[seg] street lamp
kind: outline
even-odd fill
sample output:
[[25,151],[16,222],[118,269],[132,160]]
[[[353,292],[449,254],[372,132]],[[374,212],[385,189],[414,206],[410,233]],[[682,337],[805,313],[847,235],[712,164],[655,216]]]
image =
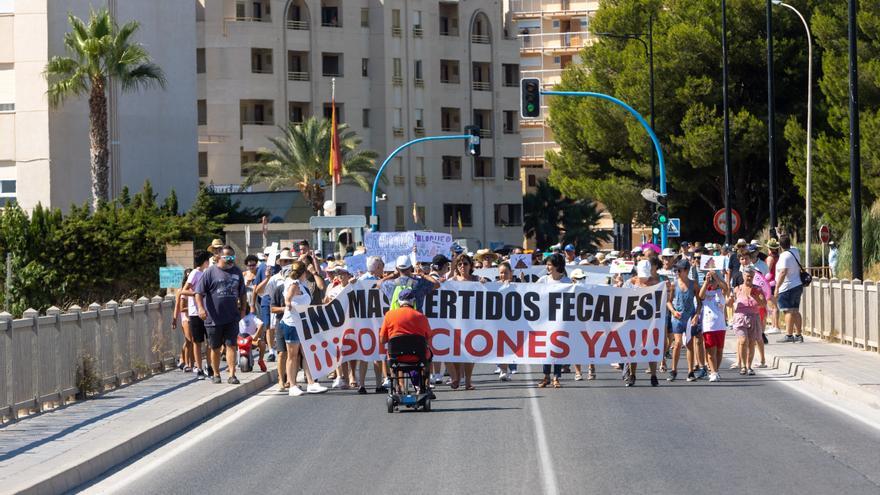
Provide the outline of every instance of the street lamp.
[[722,58],[722,80],[723,118],[723,154],[724,176],[724,195],[725,217],[726,226],[725,231],[725,243],[728,245],[733,245],[732,200],[731,185],[732,181],[731,175],[729,150],[730,138],[728,86],[728,46],[726,12],[726,0],[721,0]]
[[767,0],[766,7],[766,27],[767,63],[768,115],[767,113],[769,165],[768,178],[769,200],[769,223],[771,238],[776,236],[777,219],[776,200],[776,174],[775,151],[776,140],[775,131],[774,73],[772,22],[772,0]]
[[806,130],[807,134],[806,157],[806,177],[805,181],[806,197],[806,247],[805,245],[806,257],[804,260],[804,265],[809,268],[811,248],[812,227],[811,204],[811,164],[812,120],[812,89],[813,73],[812,64],[813,60],[812,49],[812,41],[811,32],[808,24],[803,15],[794,7],[785,3],[781,0],[772,0],[773,4],[785,7],[791,10],[799,17],[805,28],[808,45],[808,80],[807,103],[807,121]]

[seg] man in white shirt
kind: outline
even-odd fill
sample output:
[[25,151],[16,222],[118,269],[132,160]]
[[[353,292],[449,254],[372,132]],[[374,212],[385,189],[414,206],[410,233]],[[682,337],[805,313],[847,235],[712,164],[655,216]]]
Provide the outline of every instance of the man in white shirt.
[[779,240],[782,252],[776,266],[775,278],[776,282],[775,295],[778,309],[784,313],[786,336],[778,342],[785,343],[803,342],[802,331],[802,317],[799,310],[800,302],[803,291],[803,287],[800,277],[800,261],[796,253],[792,249],[790,236],[782,235]]

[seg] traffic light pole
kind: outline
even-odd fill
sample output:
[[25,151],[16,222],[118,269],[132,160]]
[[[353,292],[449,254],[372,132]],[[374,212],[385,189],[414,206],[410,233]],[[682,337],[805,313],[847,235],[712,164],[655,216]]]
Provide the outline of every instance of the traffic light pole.
[[[659,193],[663,195],[667,195],[665,167],[665,161],[660,143],[655,133],[649,124],[642,115],[629,105],[618,99],[606,94],[591,92],[569,91],[541,91],[541,95],[556,96],[593,97],[609,101],[623,108],[636,118],[645,129],[651,138],[654,146],[658,161],[659,169]],[[661,248],[666,248],[668,239],[667,232],[667,224],[661,224]]]
[[[377,203],[378,186],[383,173],[387,166],[395,156],[405,149],[415,144],[428,141],[467,140],[471,138],[471,134],[464,134],[462,135],[440,136],[434,136],[424,137],[412,140],[403,144],[393,151],[383,162],[376,174],[372,188],[371,209],[371,231],[378,231],[378,226]],[[372,220],[376,220],[375,224]]]

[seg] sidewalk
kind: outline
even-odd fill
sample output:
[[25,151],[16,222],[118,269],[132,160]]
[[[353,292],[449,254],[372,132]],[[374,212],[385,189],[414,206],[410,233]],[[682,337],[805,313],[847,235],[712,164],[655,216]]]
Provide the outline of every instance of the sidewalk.
[[[853,348],[846,345],[825,342],[817,338],[804,336],[804,343],[777,343],[783,334],[768,334],[769,344],[765,345],[765,355],[768,366],[792,377],[797,378],[837,397],[869,407],[876,411],[880,411],[880,354]],[[729,333],[724,347],[726,352],[736,352],[736,338]]]
[[224,384],[216,385],[207,380],[197,381],[194,374],[177,371],[167,372],[107,393],[98,397],[14,423],[0,429],[0,486],[3,493],[62,493],[74,488],[228,406],[265,388],[278,379],[273,363],[269,363],[269,373],[238,373],[241,385],[225,384],[225,368],[223,374]]

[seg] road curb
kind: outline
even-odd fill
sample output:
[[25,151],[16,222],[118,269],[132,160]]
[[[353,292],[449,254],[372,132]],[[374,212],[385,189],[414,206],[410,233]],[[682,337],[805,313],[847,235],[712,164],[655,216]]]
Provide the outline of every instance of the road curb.
[[837,397],[862,404],[876,410],[880,410],[880,397],[875,393],[865,390],[857,384],[830,376],[822,371],[821,365],[813,363],[799,361],[797,356],[792,357],[773,355],[771,346],[765,346],[765,355],[772,360],[771,368],[778,370],[790,377],[797,378]]
[[272,370],[236,387],[232,387],[220,394],[209,398],[174,416],[168,417],[133,436],[124,442],[95,453],[91,456],[83,459],[74,466],[68,466],[56,472],[51,472],[39,479],[27,480],[31,483],[23,488],[16,487],[17,493],[29,495],[34,494],[53,494],[64,493],[91,481],[124,462],[227,407],[247,397],[255,394],[277,381],[277,370]]

